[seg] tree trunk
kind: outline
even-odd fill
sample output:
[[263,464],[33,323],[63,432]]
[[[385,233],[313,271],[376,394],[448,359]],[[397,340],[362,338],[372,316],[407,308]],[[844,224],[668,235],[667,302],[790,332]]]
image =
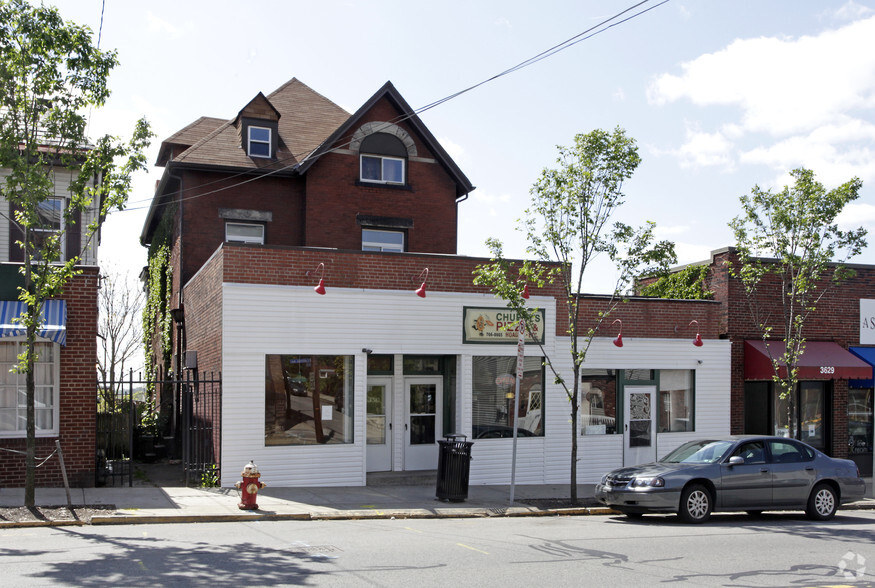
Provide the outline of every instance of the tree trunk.
[[574,369],[574,376],[575,380],[571,400],[571,419],[572,437],[571,456],[570,479],[570,499],[572,504],[576,504],[578,499],[577,488],[578,437],[577,430],[578,430],[579,402],[579,397],[578,370]]

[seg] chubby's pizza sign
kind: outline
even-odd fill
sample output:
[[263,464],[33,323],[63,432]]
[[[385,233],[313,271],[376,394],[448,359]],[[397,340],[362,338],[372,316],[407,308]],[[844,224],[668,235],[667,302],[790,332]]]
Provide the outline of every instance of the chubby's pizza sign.
[[[519,317],[515,311],[505,308],[463,307],[463,343],[477,344],[481,343],[490,344],[518,344],[518,325]],[[530,333],[526,334],[525,343],[544,343],[545,312],[540,308],[528,325]]]

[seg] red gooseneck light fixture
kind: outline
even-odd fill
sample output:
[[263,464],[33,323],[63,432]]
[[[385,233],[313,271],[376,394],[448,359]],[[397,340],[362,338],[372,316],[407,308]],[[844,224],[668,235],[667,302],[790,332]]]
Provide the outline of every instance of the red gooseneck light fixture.
[[416,295],[422,298],[426,298],[426,284],[429,272],[429,268],[425,268],[421,273],[419,277],[422,281],[421,286],[415,291]]
[[622,319],[616,319],[612,324],[612,326],[617,323],[620,323],[620,327],[618,335],[613,341],[613,344],[617,347],[623,347],[622,332]]
[[522,298],[527,300],[531,297],[530,296],[528,284],[527,281],[524,286],[524,288],[521,295]]
[[[321,270],[320,277],[318,285],[313,288],[315,292],[320,295],[325,295],[326,291],[324,283],[324,277],[325,267],[324,263],[320,263],[317,267],[312,273]],[[311,272],[307,271],[305,275],[310,276]]]
[[697,320],[692,320],[688,326],[692,326],[695,322],[697,328],[697,332],[693,341],[693,345],[699,347],[703,346],[703,342],[699,333],[698,330],[699,325]]

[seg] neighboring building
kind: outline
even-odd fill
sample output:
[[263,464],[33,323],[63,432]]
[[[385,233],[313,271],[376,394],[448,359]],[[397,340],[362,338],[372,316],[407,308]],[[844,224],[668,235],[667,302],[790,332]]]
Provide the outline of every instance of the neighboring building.
[[[518,413],[513,410],[518,337],[501,329],[514,319],[503,302],[472,282],[474,267],[489,260],[456,255],[458,211],[473,186],[390,82],[350,115],[294,78],[267,97],[260,93],[231,120],[201,118],[163,142],[157,164],[165,168],[140,239],[154,258],[164,245],[171,286],[169,302],[178,331],[165,320],[155,331],[154,364],[171,359],[170,369],[179,373],[183,367],[222,374],[221,412],[202,428],[209,431],[223,486],[232,486],[244,464],[253,458],[273,486],[365,485],[368,472],[436,469],[439,439],[456,432],[474,440],[471,484],[509,483],[513,424],[520,428],[516,483],[568,483],[571,438],[566,394],[542,364],[545,351],[566,377],[570,372],[570,351],[562,291],[553,286],[532,290],[531,304],[541,308],[538,331],[544,351],[533,341],[526,347]],[[718,340],[719,302],[631,299],[610,316],[621,319],[625,346],[613,346],[616,325],[592,343],[583,375],[579,482],[593,482],[612,467],[649,460],[696,436],[729,433],[730,342]],[[603,296],[584,297],[582,324],[590,325],[607,303]],[[692,344],[700,332],[705,345]]]
[[[93,486],[95,481],[96,380],[94,367],[97,360],[98,288],[97,245],[96,240],[81,254],[81,273],[68,282],[61,297],[46,301],[43,326],[37,343],[39,356],[36,374],[36,391],[37,463],[56,450],[56,440],[60,441],[69,482],[75,486]],[[26,397],[24,376],[11,372],[24,340],[23,331],[14,321],[22,312],[22,304],[18,300],[18,287],[24,284],[20,271],[24,253],[15,242],[23,238],[12,222],[13,212],[8,201],[0,198],[0,341],[0,486],[24,486],[24,453],[26,442]],[[50,231],[65,231],[62,256],[65,260],[80,253],[87,225],[99,211],[96,207],[83,214],[73,228],[64,227],[62,211],[69,199],[69,187],[74,172],[58,167],[53,172],[56,197],[46,201],[41,209]],[[59,486],[63,483],[59,461],[56,457],[45,462],[36,470],[36,485],[41,486]],[[0,169],[0,183],[6,174]]]
[[[780,399],[779,386],[772,381],[772,368],[762,335],[753,322],[741,281],[729,274],[730,263],[738,263],[734,248],[725,248],[712,252],[710,261],[699,263],[711,267],[704,286],[714,293],[714,300],[721,303],[720,335],[732,343],[731,433],[791,435],[835,457],[854,459],[865,475],[871,475],[873,462],[873,397],[872,366],[875,360],[875,265],[849,265],[856,273],[855,277],[828,291],[804,323],[806,347],[800,362],[799,386],[796,392],[796,431],[788,431],[787,399]],[[777,287],[772,291],[767,283],[757,300],[764,310],[778,317],[782,312]],[[783,351],[782,334],[778,326],[772,338],[775,352],[780,355]]]

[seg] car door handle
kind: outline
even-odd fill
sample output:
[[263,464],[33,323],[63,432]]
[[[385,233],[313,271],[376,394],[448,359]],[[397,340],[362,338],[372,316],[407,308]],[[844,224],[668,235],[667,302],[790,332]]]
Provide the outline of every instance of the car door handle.
[[762,468],[761,471],[761,473],[768,473],[769,471],[769,469],[767,468]]
[[806,469],[804,470],[809,471],[814,471],[815,468],[810,466],[804,468]]

